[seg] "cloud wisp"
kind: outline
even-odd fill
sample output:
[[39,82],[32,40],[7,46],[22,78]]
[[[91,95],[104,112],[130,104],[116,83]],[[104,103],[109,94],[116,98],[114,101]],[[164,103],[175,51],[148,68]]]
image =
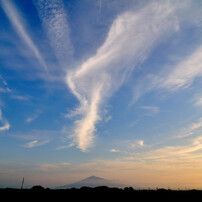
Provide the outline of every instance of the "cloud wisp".
[[27,118],[26,121],[28,123],[32,122],[33,121],[38,118],[38,114],[34,114],[33,116]]
[[[150,75],[148,76],[134,88],[134,94],[133,103],[137,101],[142,95],[150,91],[157,90],[162,90],[162,89],[168,92],[176,92],[183,89],[190,87],[197,78],[202,77],[202,47],[201,45],[195,49],[191,54],[185,57],[179,62],[168,69],[167,68],[162,70],[158,75]],[[200,100],[196,103],[197,106],[201,105]]]
[[49,71],[48,70],[47,66],[40,52],[35,44],[29,35],[26,29],[21,16],[20,15],[20,14],[12,2],[8,0],[2,0],[1,3],[1,5],[3,9],[11,23],[14,29],[19,36],[30,49],[33,53],[37,59],[39,63],[43,68],[45,71]]
[[73,59],[73,47],[70,38],[70,29],[68,23],[67,16],[62,0],[39,0],[36,4],[37,9],[40,17],[43,23],[45,29],[47,33],[48,37],[55,52],[57,58],[61,65],[63,66],[71,63]]
[[7,83],[5,79],[4,81],[4,79],[0,74],[0,93],[10,93],[11,91],[11,89],[9,88]]
[[192,139],[191,143],[186,145],[180,146],[168,146],[158,149],[144,153],[140,154],[140,157],[145,159],[154,159],[152,160],[158,159],[162,159],[174,157],[179,156],[186,157],[186,155],[192,155],[194,156],[193,152],[196,152],[201,150],[202,148],[202,137],[200,136],[193,139]]
[[68,162],[62,162],[60,163],[48,163],[42,164],[35,168],[35,170],[43,171],[47,172],[54,171],[62,171],[70,168],[71,166],[72,165]]
[[10,125],[7,121],[3,123],[5,124],[2,126],[0,126],[0,131],[5,131],[10,129]]
[[166,88],[174,91],[179,89],[180,88],[185,88],[190,86],[197,77],[201,77],[202,75],[202,46],[199,46],[193,53],[184,60],[178,64],[177,65],[167,76],[166,78],[162,78],[160,83],[162,88]]
[[[10,129],[10,125],[8,121],[4,118],[3,119],[1,104],[0,102],[0,132],[2,131],[6,131]],[[0,76],[0,86],[3,86],[1,87],[0,88],[0,93],[9,93],[11,92],[10,88],[9,88],[7,83],[6,80],[5,81],[1,75]]]
[[112,148],[110,151],[110,152],[115,153],[119,153],[120,151],[116,149]]
[[155,106],[141,106],[141,109],[145,110],[146,112],[147,110],[147,114],[146,115],[150,116],[155,115],[159,113],[159,107]]
[[42,112],[43,111],[37,110],[37,112],[28,117],[27,117],[25,121],[27,122],[25,123],[30,123],[37,119]]
[[46,144],[49,143],[49,140],[39,141],[40,140],[36,140],[29,142],[22,146],[26,148],[31,148],[41,146]]
[[123,83],[130,72],[134,69],[136,65],[144,61],[147,56],[152,49],[162,38],[178,30],[178,21],[175,15],[176,6],[168,2],[164,3],[152,3],[136,12],[129,11],[122,14],[115,19],[111,26],[105,41],[101,47],[97,50],[96,54],[88,59],[75,69],[67,72],[66,80],[69,87],[80,103],[79,107],[75,110],[74,114],[82,117],[75,121],[75,127],[72,136],[78,147],[83,151],[87,151],[91,147],[94,140],[96,129],[96,125],[102,118],[102,106],[106,101]]
[[202,106],[202,96],[196,101],[195,105],[198,106]]
[[10,129],[10,125],[7,120],[3,118],[2,113],[1,107],[0,109],[0,125],[1,123],[0,128],[0,132],[6,131]]

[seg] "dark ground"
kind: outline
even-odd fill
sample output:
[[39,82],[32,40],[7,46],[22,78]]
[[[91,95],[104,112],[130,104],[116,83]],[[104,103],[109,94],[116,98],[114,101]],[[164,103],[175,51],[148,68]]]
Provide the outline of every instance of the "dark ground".
[[145,199],[148,200],[162,201],[175,200],[177,199],[181,201],[202,201],[202,190],[185,190],[187,191],[179,190],[167,190],[163,189],[153,190],[135,190],[132,188],[126,188],[122,189],[116,188],[101,187],[91,188],[87,187],[83,187],[79,189],[71,188],[73,189],[63,189],[59,190],[49,189],[45,189],[40,186],[35,186],[30,189],[9,189],[11,188],[4,189],[0,189],[0,195],[6,202],[8,199],[24,201],[39,200],[45,199],[45,201],[49,200],[58,201],[71,201],[77,199],[81,199],[85,201],[109,201],[110,198],[113,201],[117,200],[122,201],[141,201]]

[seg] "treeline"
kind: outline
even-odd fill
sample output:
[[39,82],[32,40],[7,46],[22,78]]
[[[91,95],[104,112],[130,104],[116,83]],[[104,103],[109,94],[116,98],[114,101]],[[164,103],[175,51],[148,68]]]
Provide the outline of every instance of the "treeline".
[[94,201],[98,201],[103,200],[108,201],[109,199],[125,201],[133,201],[146,199],[147,200],[161,200],[161,201],[170,199],[180,199],[181,202],[182,199],[194,201],[194,199],[202,199],[202,190],[169,190],[165,189],[149,190],[135,190],[131,187],[125,187],[124,189],[116,188],[111,188],[104,186],[97,187],[93,188],[87,187],[83,187],[79,189],[75,188],[67,189],[53,189],[45,188],[39,185],[35,185],[30,189],[9,189],[11,188],[4,189],[0,189],[0,197],[7,197],[4,199],[9,199],[9,197],[17,199],[21,201],[25,199],[30,200],[39,200],[43,199],[48,200],[56,200],[71,201],[68,199],[82,199]]

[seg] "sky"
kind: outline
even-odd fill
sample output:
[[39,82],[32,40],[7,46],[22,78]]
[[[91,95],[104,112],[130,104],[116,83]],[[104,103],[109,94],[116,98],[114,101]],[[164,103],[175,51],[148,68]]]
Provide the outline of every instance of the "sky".
[[38,184],[48,187],[52,187],[71,183],[92,175],[115,180],[127,185],[137,188],[153,188],[157,187],[186,189],[193,188],[202,189],[202,6],[202,0],[153,0],[149,1],[139,0],[34,0],[27,1],[18,0],[0,0],[0,139],[0,187],[20,187],[24,176],[26,188]]

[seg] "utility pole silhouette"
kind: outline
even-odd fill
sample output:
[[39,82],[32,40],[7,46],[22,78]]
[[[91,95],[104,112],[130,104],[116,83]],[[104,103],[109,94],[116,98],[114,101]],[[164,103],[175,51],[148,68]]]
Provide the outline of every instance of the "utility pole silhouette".
[[21,189],[23,189],[24,181],[24,176],[23,178],[21,186]]

